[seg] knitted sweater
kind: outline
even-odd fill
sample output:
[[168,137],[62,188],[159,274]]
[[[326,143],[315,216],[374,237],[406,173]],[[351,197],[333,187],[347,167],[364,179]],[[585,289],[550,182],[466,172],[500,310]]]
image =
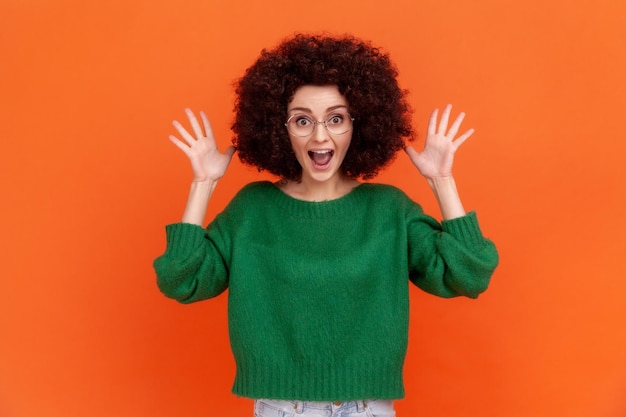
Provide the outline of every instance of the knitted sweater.
[[465,296],[474,298],[486,289],[498,259],[494,245],[482,236],[475,213],[439,224],[398,189],[387,185],[363,183],[338,200],[311,202],[294,199],[269,182],[257,182],[245,186],[207,228],[181,223],[166,226],[167,242],[166,252],[154,261],[159,288],[166,295],[185,304],[217,296],[228,288],[228,313],[230,341],[236,364],[233,394],[252,398],[329,401],[376,398],[393,399],[404,397],[402,370],[407,347],[409,310],[409,280],[425,291],[441,297]]

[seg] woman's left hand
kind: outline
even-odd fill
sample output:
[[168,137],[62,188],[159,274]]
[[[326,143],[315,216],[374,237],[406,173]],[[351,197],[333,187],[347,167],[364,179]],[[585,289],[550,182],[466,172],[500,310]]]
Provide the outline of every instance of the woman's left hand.
[[442,112],[441,119],[437,125],[438,109],[434,110],[430,117],[427,135],[424,148],[422,152],[418,152],[410,146],[406,146],[405,150],[412,162],[426,179],[430,181],[442,178],[448,178],[452,176],[452,168],[455,151],[474,133],[474,129],[470,129],[455,139],[465,114],[460,112],[448,130],[448,123],[452,105],[447,105]]

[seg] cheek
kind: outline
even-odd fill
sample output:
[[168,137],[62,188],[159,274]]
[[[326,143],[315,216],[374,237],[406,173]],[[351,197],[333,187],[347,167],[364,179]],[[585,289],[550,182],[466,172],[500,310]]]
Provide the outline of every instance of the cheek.
[[341,141],[340,145],[344,152],[346,152],[350,146],[352,137],[352,135],[348,135],[345,139]]
[[308,155],[304,150],[304,146],[296,139],[290,138],[290,140],[291,148],[297,160],[302,164],[302,160],[301,159]]

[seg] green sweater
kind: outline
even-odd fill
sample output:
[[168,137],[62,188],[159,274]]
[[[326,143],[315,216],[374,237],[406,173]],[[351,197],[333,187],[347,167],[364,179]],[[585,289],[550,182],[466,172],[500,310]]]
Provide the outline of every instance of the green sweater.
[[409,280],[425,291],[442,297],[465,296],[474,298],[486,289],[498,259],[494,245],[482,236],[474,213],[439,224],[397,188],[386,185],[363,183],[339,199],[322,202],[309,202],[291,198],[269,182],[257,182],[245,186],[207,228],[181,223],[166,226],[167,244],[165,253],[154,261],[159,288],[166,295],[185,304],[217,296],[228,288],[229,335],[237,369],[232,393],[252,398],[329,401],[377,398],[394,399],[404,397],[402,370],[407,347],[409,314]]

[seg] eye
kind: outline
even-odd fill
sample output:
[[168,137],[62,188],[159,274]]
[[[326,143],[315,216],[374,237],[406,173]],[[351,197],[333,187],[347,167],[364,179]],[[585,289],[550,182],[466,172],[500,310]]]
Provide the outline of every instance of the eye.
[[313,123],[310,119],[304,116],[299,116],[293,119],[296,126],[301,127],[306,127]]
[[327,120],[327,124],[335,125],[339,125],[343,123],[345,116],[337,114],[338,115],[333,115],[328,118]]

